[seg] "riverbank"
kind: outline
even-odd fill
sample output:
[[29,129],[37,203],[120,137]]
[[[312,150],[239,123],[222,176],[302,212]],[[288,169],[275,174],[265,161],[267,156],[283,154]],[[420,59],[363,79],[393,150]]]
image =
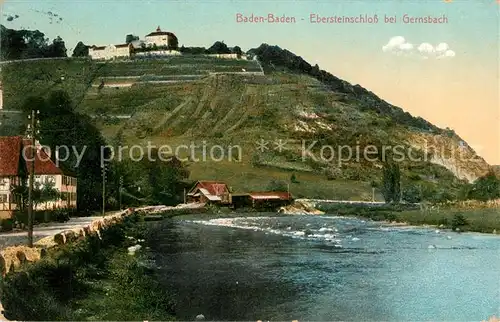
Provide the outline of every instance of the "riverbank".
[[[85,238],[49,249],[43,258],[33,263],[25,263],[7,274],[1,282],[1,301],[3,305],[5,318],[11,320],[168,320],[173,319],[173,302],[166,292],[154,287],[157,279],[155,267],[149,260],[147,245],[142,244],[146,230],[140,214],[134,213],[121,221],[100,229],[98,234],[90,235]],[[131,255],[128,249],[132,245],[135,250]]]
[[325,212],[337,214],[343,216],[352,216],[370,219],[376,221],[382,221],[394,224],[435,227],[445,229],[450,229],[463,232],[465,231],[496,234],[500,233],[500,209],[492,208],[466,209],[455,207],[445,207],[423,210],[419,209],[414,206],[410,207],[403,205],[389,205],[377,207],[369,207],[350,205],[320,204],[317,208]]

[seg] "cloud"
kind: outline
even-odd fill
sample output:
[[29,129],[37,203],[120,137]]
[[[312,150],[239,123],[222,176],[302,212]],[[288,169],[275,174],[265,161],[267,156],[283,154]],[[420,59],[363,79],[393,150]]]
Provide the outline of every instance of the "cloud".
[[437,57],[438,59],[449,58],[455,57],[456,53],[452,50],[446,50],[445,52],[441,54]]
[[407,42],[404,37],[400,36],[395,36],[390,39],[387,44],[382,47],[382,50],[385,52],[399,53],[411,51],[413,48],[413,44]]
[[435,52],[435,50],[433,46],[431,44],[427,43],[423,43],[419,45],[418,50],[421,53],[425,55],[427,54],[431,54]]
[[456,54],[450,47],[447,43],[443,42],[440,43],[435,46],[427,42],[424,42],[417,46],[415,46],[411,43],[407,41],[404,37],[400,36],[397,36],[390,38],[386,45],[382,46],[382,50],[387,53],[391,53],[400,56],[404,54],[407,56],[414,55],[420,56],[420,57],[425,59],[434,58],[438,59],[451,58],[456,56]]
[[435,51],[439,53],[442,53],[447,51],[448,49],[449,51],[449,45],[446,43],[442,43],[438,44],[435,48]]

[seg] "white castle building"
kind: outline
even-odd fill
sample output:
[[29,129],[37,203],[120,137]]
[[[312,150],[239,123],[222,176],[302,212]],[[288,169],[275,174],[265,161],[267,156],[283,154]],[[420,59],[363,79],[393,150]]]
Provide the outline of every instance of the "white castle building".
[[97,46],[93,46],[89,48],[89,54],[92,59],[99,60],[101,59],[106,60],[122,57],[127,58],[131,56],[133,49],[132,44],[118,44],[120,45]]
[[[93,46],[89,47],[89,55],[92,59],[99,60],[108,60],[118,58],[130,58],[134,52],[134,50],[139,50],[143,47],[151,47],[155,46],[159,48],[165,48],[169,46],[169,44],[177,44],[177,38],[174,33],[161,31],[159,25],[155,32],[146,35],[144,40],[133,41],[129,44],[125,44],[102,46]],[[179,54],[176,50],[169,50],[169,53],[174,54]]]
[[147,47],[150,47],[155,45],[158,47],[166,47],[174,41],[177,41],[177,38],[173,33],[169,32],[165,32],[161,30],[159,26],[158,26],[155,32],[153,32],[145,36],[145,43]]

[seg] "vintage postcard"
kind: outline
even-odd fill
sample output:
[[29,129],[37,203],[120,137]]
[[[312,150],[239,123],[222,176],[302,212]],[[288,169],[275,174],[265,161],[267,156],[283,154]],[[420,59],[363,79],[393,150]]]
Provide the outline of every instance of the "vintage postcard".
[[479,321],[500,321],[500,0],[254,0],[104,0],[2,0],[0,8],[0,320],[11,321]]

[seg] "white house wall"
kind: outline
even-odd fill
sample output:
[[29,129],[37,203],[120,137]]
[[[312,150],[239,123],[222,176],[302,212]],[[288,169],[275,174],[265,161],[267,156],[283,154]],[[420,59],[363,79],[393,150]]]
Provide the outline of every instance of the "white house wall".
[[145,37],[145,40],[146,46],[153,46],[155,43],[156,45],[157,46],[168,46],[168,35],[160,35],[158,36],[149,36]]
[[8,196],[6,202],[0,202],[0,210],[8,210],[9,206],[9,201],[11,201],[11,190],[10,192],[11,186],[11,182],[10,178],[0,178],[0,187],[0,195],[4,195]]

